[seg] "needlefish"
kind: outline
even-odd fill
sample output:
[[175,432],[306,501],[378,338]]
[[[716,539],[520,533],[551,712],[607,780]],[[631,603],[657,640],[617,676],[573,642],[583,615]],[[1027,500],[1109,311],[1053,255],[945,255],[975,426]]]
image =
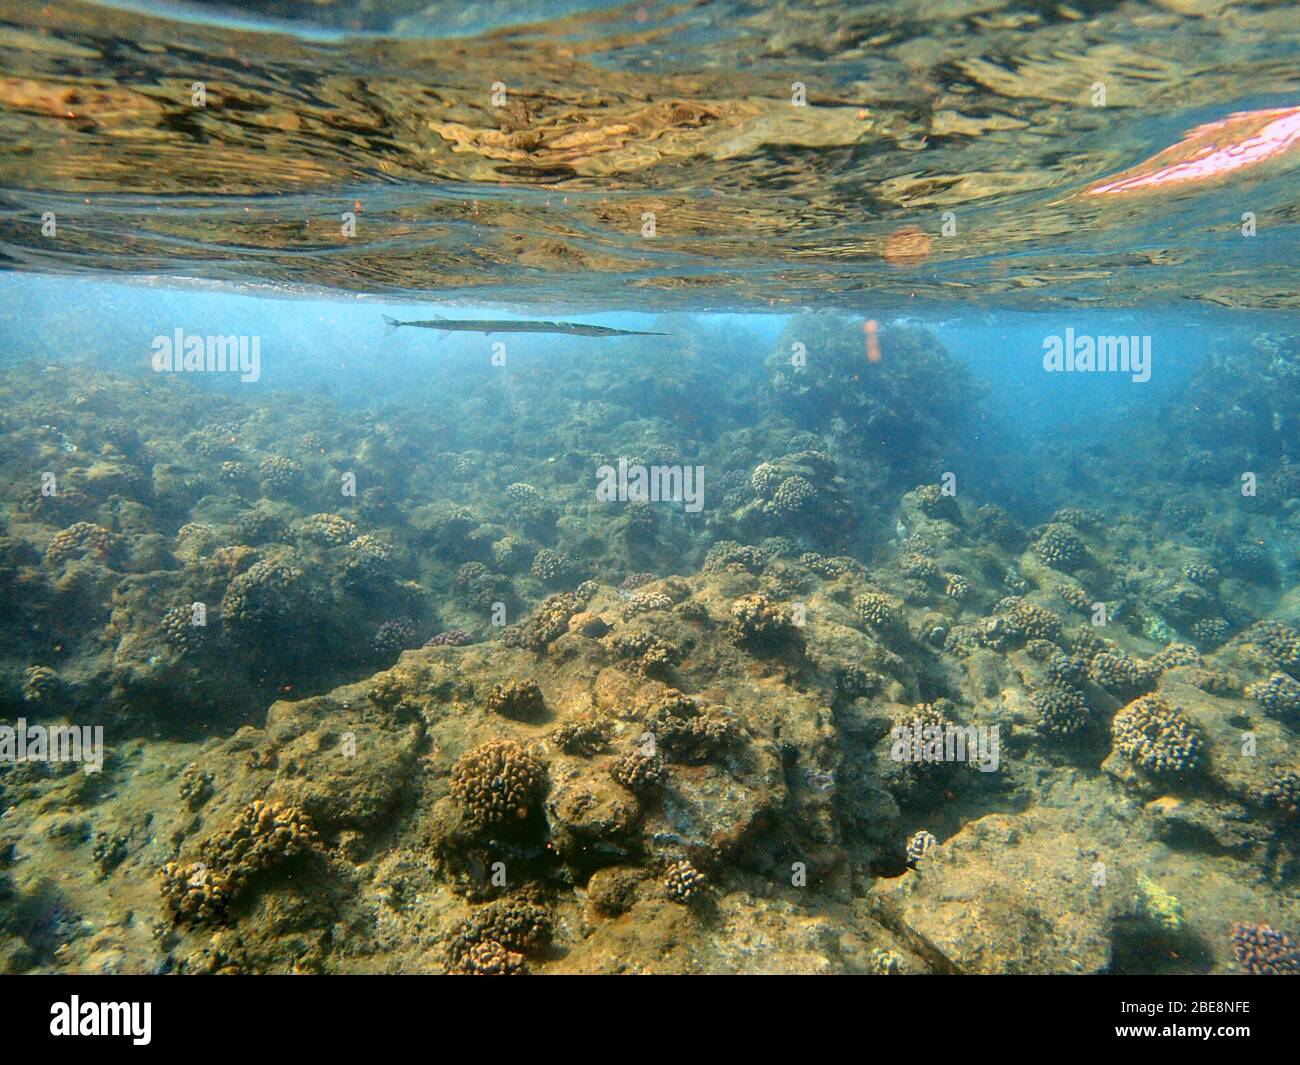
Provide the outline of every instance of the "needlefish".
[[404,325],[447,332],[456,331],[476,332],[488,335],[495,333],[539,333],[564,334],[593,337],[634,336],[665,336],[669,333],[628,330],[581,323],[532,320],[461,320],[438,317],[432,320],[399,321],[384,314],[387,334]]

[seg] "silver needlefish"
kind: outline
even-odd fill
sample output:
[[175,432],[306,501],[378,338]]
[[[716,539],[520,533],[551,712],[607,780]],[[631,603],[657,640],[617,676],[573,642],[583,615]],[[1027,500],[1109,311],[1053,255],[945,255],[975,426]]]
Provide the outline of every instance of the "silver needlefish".
[[433,320],[399,321],[385,314],[386,332],[390,333],[398,327],[407,326],[431,329],[447,332],[455,331],[476,332],[488,335],[495,333],[539,333],[564,334],[593,337],[634,336],[665,336],[669,333],[628,330],[581,323],[531,320],[512,320],[478,319],[462,320],[437,317]]

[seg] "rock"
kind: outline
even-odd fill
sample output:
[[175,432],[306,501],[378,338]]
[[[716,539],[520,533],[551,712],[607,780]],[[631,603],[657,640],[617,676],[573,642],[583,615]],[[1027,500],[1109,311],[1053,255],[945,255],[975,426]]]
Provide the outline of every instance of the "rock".
[[1035,811],[1021,815],[989,815],[966,826],[954,837],[928,852],[914,870],[876,889],[877,917],[912,949],[940,972],[1000,974],[1103,973],[1111,962],[1113,923],[1130,909],[1133,877],[1121,853],[1104,854],[1105,886],[1098,886],[1098,864],[1104,858],[1092,839],[1071,831],[1057,811]]

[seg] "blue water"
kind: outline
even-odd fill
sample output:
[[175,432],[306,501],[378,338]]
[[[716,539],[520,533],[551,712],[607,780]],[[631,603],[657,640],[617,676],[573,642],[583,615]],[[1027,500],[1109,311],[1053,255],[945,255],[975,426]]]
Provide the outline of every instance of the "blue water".
[[[409,321],[435,318],[576,320],[623,329],[664,331],[688,339],[702,322],[733,341],[716,355],[715,373],[759,365],[794,316],[775,313],[592,314],[576,307],[504,308],[498,305],[406,303],[343,296],[313,299],[215,288],[196,281],[180,284],[160,278],[149,284],[11,274],[0,277],[8,362],[68,358],[96,368],[149,378],[153,338],[180,329],[197,335],[256,334],[261,338],[261,387],[269,389],[328,389],[343,403],[364,403],[395,389],[405,395],[443,386],[489,362],[495,342],[503,342],[521,367],[538,367],[558,352],[575,354],[572,338],[507,334],[491,337],[411,329],[387,335],[383,315]],[[926,328],[988,388],[987,404],[1003,422],[1031,436],[1067,431],[1081,441],[1103,438],[1114,418],[1132,410],[1157,409],[1175,394],[1208,356],[1245,344],[1260,331],[1292,329],[1292,319],[1284,313],[1237,314],[1204,310],[1095,311],[1085,314],[993,312],[957,308],[899,316],[898,321]],[[1056,374],[1042,372],[1044,337],[1063,334],[1068,327],[1080,335],[1149,335],[1153,350],[1150,380],[1138,384],[1122,373]],[[619,360],[621,341],[580,342],[583,359]],[[236,387],[238,383],[197,377],[177,380],[178,388]],[[83,332],[73,350],[62,349],[56,338],[64,325]],[[664,339],[660,349],[670,351],[676,342]],[[868,304],[859,317],[873,315]]]

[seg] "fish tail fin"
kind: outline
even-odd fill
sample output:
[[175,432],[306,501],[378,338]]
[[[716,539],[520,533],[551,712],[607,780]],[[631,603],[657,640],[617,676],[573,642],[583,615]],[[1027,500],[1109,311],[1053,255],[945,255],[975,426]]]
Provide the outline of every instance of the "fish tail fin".
[[383,317],[385,324],[385,335],[391,335],[396,329],[405,324],[385,314],[381,317]]

